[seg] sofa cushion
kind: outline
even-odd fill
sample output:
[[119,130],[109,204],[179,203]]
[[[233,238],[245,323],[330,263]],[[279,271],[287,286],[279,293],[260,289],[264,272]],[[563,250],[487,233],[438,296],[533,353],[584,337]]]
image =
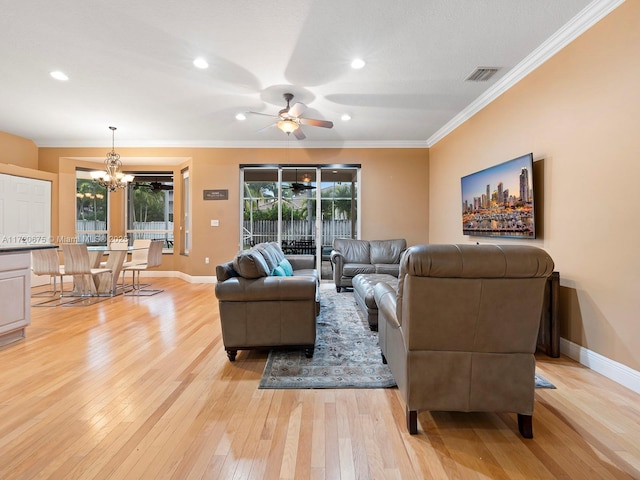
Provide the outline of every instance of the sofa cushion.
[[371,263],[376,264],[399,264],[401,255],[406,248],[406,239],[393,239],[391,240],[374,240],[370,241],[370,251]]
[[375,273],[375,266],[371,264],[350,263],[345,265],[344,264],[343,272],[343,276],[348,277],[354,277],[359,274],[366,274]]
[[397,278],[399,274],[399,264],[375,264],[374,266],[377,274],[386,274],[391,275]]
[[370,243],[364,240],[348,239],[334,239],[334,249],[340,252],[344,259],[344,263],[366,264],[371,263],[370,258]]
[[270,271],[266,262],[262,254],[255,248],[240,252],[235,258],[233,264],[235,270],[243,278],[251,279],[269,276]]
[[277,261],[279,264],[281,260],[285,258],[285,256],[280,246],[277,242],[269,242],[266,244],[267,248],[271,251]]

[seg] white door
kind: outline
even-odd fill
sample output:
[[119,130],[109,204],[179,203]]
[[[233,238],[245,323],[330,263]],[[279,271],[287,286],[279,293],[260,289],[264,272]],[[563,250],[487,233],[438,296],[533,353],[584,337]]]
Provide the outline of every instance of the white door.
[[[13,244],[51,243],[51,182],[48,181],[10,175],[0,174],[0,244],[6,245]],[[32,275],[32,286],[47,283],[49,279]]]

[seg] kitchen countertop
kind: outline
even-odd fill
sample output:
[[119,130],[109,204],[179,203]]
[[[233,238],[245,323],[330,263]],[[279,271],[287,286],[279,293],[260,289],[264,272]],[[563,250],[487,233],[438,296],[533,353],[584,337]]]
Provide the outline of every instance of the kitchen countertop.
[[43,249],[58,248],[58,245],[52,244],[0,244],[0,254],[13,253],[19,253],[17,252],[36,250]]

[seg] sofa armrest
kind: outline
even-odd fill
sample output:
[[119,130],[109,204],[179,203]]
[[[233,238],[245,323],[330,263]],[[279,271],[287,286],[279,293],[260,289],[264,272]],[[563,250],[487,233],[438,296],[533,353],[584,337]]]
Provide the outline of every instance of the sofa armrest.
[[390,286],[384,282],[380,282],[374,286],[374,296],[376,304],[378,308],[378,316],[390,326],[394,328],[400,328],[400,323],[397,317],[397,313],[396,302],[397,302],[396,291]]
[[239,302],[252,301],[275,301],[310,300],[315,301],[317,285],[315,278],[310,276],[296,276],[288,277],[270,276],[256,279],[247,279],[240,277],[233,277],[215,285],[215,293],[219,301]]
[[284,256],[291,264],[294,270],[303,270],[314,269],[315,267],[314,255],[306,254],[290,254]]
[[342,253],[340,251],[336,250],[332,250],[330,256],[330,260],[334,265],[338,265],[338,263],[343,264],[344,262],[344,257]]

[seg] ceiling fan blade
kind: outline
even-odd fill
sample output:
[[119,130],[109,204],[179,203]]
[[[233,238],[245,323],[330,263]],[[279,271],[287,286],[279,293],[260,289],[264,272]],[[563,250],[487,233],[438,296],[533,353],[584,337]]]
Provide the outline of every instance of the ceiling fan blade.
[[256,115],[267,116],[273,118],[278,118],[278,116],[277,115],[269,114],[258,112],[253,111],[249,111],[245,113]]
[[261,133],[276,126],[277,125],[275,122],[257,130],[256,133]]
[[333,126],[333,122],[324,120],[313,119],[303,118],[299,118],[300,122],[301,123],[307,125],[328,128],[332,128]]
[[291,117],[299,117],[306,109],[307,108],[305,104],[298,102],[291,106],[287,114]]
[[299,140],[302,140],[306,138],[305,134],[304,134],[300,128],[297,128],[297,129],[293,131],[294,136]]

